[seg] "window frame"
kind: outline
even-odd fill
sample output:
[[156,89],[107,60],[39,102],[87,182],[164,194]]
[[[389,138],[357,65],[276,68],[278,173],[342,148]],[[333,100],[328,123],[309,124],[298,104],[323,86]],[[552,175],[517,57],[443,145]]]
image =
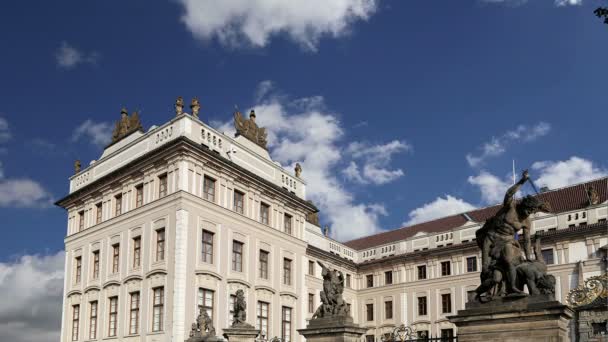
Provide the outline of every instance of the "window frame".
[[129,309],[129,324],[128,335],[135,335],[139,334],[139,327],[141,300],[141,295],[139,291],[135,291],[130,293]]
[[291,342],[292,333],[293,311],[291,307],[286,306],[282,306],[282,310],[281,317],[282,315],[281,324],[281,334],[282,342]]
[[156,241],[155,248],[155,262],[161,262],[165,261],[166,241],[166,231],[164,227],[160,228],[155,230]]
[[452,312],[452,310],[451,293],[445,293],[441,294],[441,313],[444,314],[448,314]]
[[288,286],[292,286],[292,260],[288,258],[283,258],[283,284]]
[[292,223],[293,217],[290,215],[286,213],[284,213],[284,231],[286,234],[293,235]]
[[[418,265],[417,268],[417,272],[418,280],[424,280],[428,279],[427,270],[427,265]],[[423,275],[423,277],[420,276]]]
[[[384,301],[385,309],[385,319],[393,319],[394,314],[393,307],[393,301],[391,298],[390,300],[386,300]],[[389,304],[390,302],[390,305],[386,305]]]
[[269,252],[262,249],[260,249],[259,252],[259,277],[262,279],[268,280],[269,278],[268,272],[269,268]]
[[366,321],[369,322],[374,321],[374,304],[372,303],[366,303]]
[[[206,175],[204,176],[203,177],[203,199],[207,200],[211,202],[215,203],[216,193],[216,179],[207,175]],[[210,184],[212,186],[207,186]]]
[[[214,233],[210,231],[203,229],[201,236],[201,261],[205,263],[213,264],[214,255],[213,251],[214,243]],[[204,239],[207,237],[211,237],[209,240]]]
[[143,206],[143,201],[144,193],[143,191],[144,187],[143,183],[142,183],[135,186],[135,192],[136,196],[135,201],[135,208],[139,208],[139,207]]
[[137,236],[132,238],[133,246],[133,261],[132,265],[133,269],[137,269],[141,267],[141,236]]
[[85,212],[86,211],[82,210],[78,212],[79,218],[78,228],[78,232],[83,231],[85,228]]
[[428,303],[427,296],[417,296],[417,310],[418,316],[427,316],[428,314]]
[[235,189],[233,192],[233,210],[238,213],[244,215],[245,213],[245,193]]
[[441,268],[441,276],[450,276],[451,274],[451,261],[447,260],[446,261],[442,261],[440,264]]
[[98,202],[96,205],[96,224],[98,224],[102,223],[103,219],[103,202]]
[[89,339],[97,339],[97,331],[98,325],[97,327],[98,319],[97,321],[98,313],[98,302],[99,301],[95,300],[89,303],[90,310],[89,313],[90,313],[89,318]]
[[[197,297],[197,316],[203,309],[208,313],[209,317],[213,320],[214,315],[213,315],[215,300],[215,290],[199,287]],[[209,304],[208,299],[210,302]]]
[[78,341],[79,339],[80,323],[80,304],[79,304],[72,305],[72,341]]
[[315,311],[314,303],[314,299],[315,295],[313,293],[309,293],[308,296],[308,313],[314,313]]
[[270,205],[264,202],[260,202],[260,223],[267,225],[270,225]]
[[114,216],[116,217],[122,214],[122,193],[120,193],[115,196],[114,197],[115,201],[114,212],[115,215]]
[[164,173],[158,176],[159,184],[158,193],[158,197],[159,199],[164,197],[167,196],[168,192],[168,177],[167,173]]
[[385,278],[385,285],[392,285],[393,283],[393,272],[391,269],[390,271],[386,271],[384,272]]
[[[243,261],[244,243],[237,240],[233,240],[232,253],[232,271],[237,272],[243,272]],[[238,247],[240,248],[235,248]]]
[[164,302],[165,304],[164,287],[160,286],[152,289],[153,300],[152,301],[152,332],[159,332],[164,331]]
[[[550,248],[541,249],[541,257],[542,257],[545,264],[548,265],[554,265],[555,263],[555,255],[554,250],[552,247]],[[545,258],[545,254],[546,252],[550,252],[550,260],[547,260],[547,258]]]
[[120,271],[120,243],[116,243],[112,245],[112,274],[118,274]]
[[118,296],[113,296],[108,299],[109,308],[108,313],[108,337],[116,337],[117,335],[119,321],[118,320]]
[[256,328],[262,333],[268,334],[268,328],[270,325],[269,316],[270,318],[270,303],[262,301],[257,301],[256,310]]
[[93,254],[92,262],[93,260],[92,275],[92,279],[95,280],[99,279],[100,265],[100,250],[95,250],[91,253]]
[[75,284],[80,284],[82,281],[82,256],[78,256],[74,258],[75,262]]
[[369,274],[367,275],[366,276],[366,288],[372,288],[374,287],[374,283],[373,274]]
[[471,256],[466,258],[467,270],[468,273],[473,272],[477,272],[477,256]]

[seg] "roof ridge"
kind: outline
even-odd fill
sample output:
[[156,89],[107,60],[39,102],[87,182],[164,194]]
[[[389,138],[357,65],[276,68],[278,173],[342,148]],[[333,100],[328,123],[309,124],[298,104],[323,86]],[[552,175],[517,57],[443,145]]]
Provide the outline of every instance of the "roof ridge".
[[[500,205],[500,203],[489,205],[484,207],[478,208],[471,210],[449,215],[436,218],[421,222],[416,223],[412,225],[406,226],[402,226],[397,228],[389,229],[384,229],[380,232],[375,234],[364,236],[354,239],[346,241],[340,243],[347,246],[350,248],[358,249],[357,248],[349,246],[350,243],[356,242],[367,239],[371,237],[383,236],[383,235],[400,231],[421,225],[426,224],[437,221],[451,218],[463,215],[464,214],[469,214],[475,212],[480,212],[484,210],[492,208]],[[533,194],[534,197],[542,195],[575,188],[579,186],[595,182],[601,181],[608,180],[608,176],[604,176],[594,179],[580,182],[573,184],[568,185],[536,194]],[[464,219],[468,220],[465,216]]]

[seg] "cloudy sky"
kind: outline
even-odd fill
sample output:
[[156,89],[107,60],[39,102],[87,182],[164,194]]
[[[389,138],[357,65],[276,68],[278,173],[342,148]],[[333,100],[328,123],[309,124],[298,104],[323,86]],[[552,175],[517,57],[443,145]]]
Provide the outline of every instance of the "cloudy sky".
[[311,199],[322,209],[321,220],[332,227],[332,236],[342,241],[496,203],[511,180],[512,159],[518,172],[527,167],[538,186],[557,188],[608,174],[605,136],[608,123],[605,100],[608,27],[591,13],[603,1],[578,0],[448,1],[301,0],[135,1],[76,2],[6,2],[0,6],[0,171],[0,223],[4,237],[0,241],[0,292],[13,294],[10,302],[0,303],[0,341],[57,340],[63,264],[62,245],[66,227],[66,214],[51,203],[67,194],[74,159],[82,159],[85,164],[99,157],[123,105],[139,112],[145,126],[164,123],[173,116],[172,105],[177,96],[200,98],[203,120],[227,132],[234,104],[245,110],[255,107],[259,122],[269,128],[271,156],[289,168],[300,161]]

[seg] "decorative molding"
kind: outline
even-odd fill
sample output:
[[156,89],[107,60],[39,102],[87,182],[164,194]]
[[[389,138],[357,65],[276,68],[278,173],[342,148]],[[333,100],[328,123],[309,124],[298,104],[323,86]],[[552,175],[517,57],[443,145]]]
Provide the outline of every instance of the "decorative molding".
[[243,285],[247,287],[247,288],[251,288],[252,287],[250,283],[244,280],[239,279],[235,278],[230,278],[226,280],[227,284],[236,283],[242,284]]
[[161,274],[166,275],[168,274],[166,270],[164,269],[154,269],[146,273],[145,278],[149,278],[154,275],[157,274]]
[[114,280],[110,280],[106,282],[102,285],[103,290],[104,289],[108,287],[113,285],[115,286],[119,286],[121,285],[119,281]]
[[133,280],[138,280],[142,281],[143,279],[143,277],[142,276],[137,274],[127,276],[124,280],[123,278],[123,284],[125,284],[130,281]]
[[253,288],[257,291],[258,290],[265,290],[270,292],[274,294],[276,294],[276,290],[270,287],[262,285],[257,285]]
[[298,298],[298,297],[295,293],[288,291],[282,291],[278,294],[281,296],[287,296],[292,297],[297,300]]
[[213,277],[216,278],[221,281],[223,277],[219,274],[215,272],[207,270],[195,270],[195,275],[208,275]]

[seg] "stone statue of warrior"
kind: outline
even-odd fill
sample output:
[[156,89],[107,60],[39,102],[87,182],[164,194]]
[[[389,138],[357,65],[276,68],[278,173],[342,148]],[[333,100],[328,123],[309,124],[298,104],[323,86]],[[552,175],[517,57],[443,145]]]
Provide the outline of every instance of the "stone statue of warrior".
[[236,297],[234,303],[233,312],[234,310],[233,319],[233,326],[241,325],[246,324],[246,304],[243,289],[237,290],[235,295]]
[[322,267],[323,287],[322,296],[321,298],[323,303],[321,304],[322,308],[315,317],[336,316],[349,316],[349,310],[347,305],[343,298],[344,284],[344,277],[341,271],[335,270],[331,270],[318,260],[317,263]]
[[[485,222],[482,228],[476,231],[476,241],[482,252],[481,284],[477,289],[477,298],[481,300],[481,296],[493,290],[493,295],[526,295],[517,285],[517,267],[525,260],[530,260],[531,251],[530,234],[531,224],[530,215],[539,212],[550,212],[549,206],[536,198],[528,195],[519,201],[515,200],[514,196],[524,183],[529,180],[529,175],[526,169],[519,181],[508,189],[502,206],[496,214]],[[522,249],[515,236],[519,231],[523,231],[523,251],[524,257],[522,257]]]

